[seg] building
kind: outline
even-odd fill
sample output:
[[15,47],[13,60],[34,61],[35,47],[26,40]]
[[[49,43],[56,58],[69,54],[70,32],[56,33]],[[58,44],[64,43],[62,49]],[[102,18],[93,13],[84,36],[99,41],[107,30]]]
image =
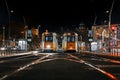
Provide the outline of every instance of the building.
[[119,29],[120,25],[120,24],[111,24],[110,29],[109,29],[108,25],[98,25],[92,26],[93,36],[93,41],[97,42],[99,47],[100,45],[102,46],[97,48],[100,49],[104,47],[107,49],[110,48],[108,49],[112,49],[114,47],[119,47],[120,45],[120,27]]

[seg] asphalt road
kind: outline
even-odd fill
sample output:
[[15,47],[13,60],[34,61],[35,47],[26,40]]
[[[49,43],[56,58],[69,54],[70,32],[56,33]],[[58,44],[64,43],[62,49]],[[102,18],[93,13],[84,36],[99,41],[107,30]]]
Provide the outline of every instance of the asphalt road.
[[91,55],[80,53],[79,54],[73,53],[58,53],[60,54],[54,53],[34,53],[36,54],[32,54],[17,56],[4,58],[0,58],[0,80],[59,80],[57,79],[64,80],[120,80],[120,62],[117,58],[116,60],[110,57],[97,56],[95,55],[89,54]]

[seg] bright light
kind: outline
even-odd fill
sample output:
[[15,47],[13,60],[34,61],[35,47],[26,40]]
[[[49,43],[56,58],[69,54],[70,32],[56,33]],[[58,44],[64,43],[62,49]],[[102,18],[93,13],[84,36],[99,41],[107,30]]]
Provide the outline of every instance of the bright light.
[[15,11],[12,10],[9,12],[13,13]]
[[6,50],[6,48],[5,47],[1,47],[0,49],[2,50]]
[[68,35],[71,35],[71,33],[68,33]]
[[48,45],[45,47],[49,48],[52,46]]
[[116,29],[114,28],[116,27],[112,26],[112,30]]
[[73,48],[74,47],[70,47],[71,51]]
[[39,51],[33,51],[33,53],[39,53]]
[[107,13],[109,13],[108,9],[106,12]]

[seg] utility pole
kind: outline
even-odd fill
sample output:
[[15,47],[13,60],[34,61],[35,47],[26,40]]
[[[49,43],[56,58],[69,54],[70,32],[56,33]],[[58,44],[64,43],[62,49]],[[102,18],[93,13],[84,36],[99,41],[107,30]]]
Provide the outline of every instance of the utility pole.
[[24,30],[25,36],[26,41],[27,40],[27,36],[28,26],[27,26],[25,17],[23,16],[24,23],[25,27],[24,26],[25,32]]
[[38,28],[38,37],[39,39],[39,34],[40,32],[39,27],[40,29],[41,25],[38,25],[37,30]]
[[3,26],[3,47],[5,47],[5,26]]
[[96,25],[97,16],[95,16],[93,25]]
[[10,41],[11,35],[11,29],[10,22],[10,18],[11,14],[10,16],[10,11],[6,0],[5,0],[6,8],[7,6],[8,16],[9,24],[8,33],[8,37]]
[[109,17],[108,24],[108,28],[109,38],[108,42],[109,40],[109,52],[111,52],[110,47],[110,40],[111,34],[110,30],[111,22],[111,17],[113,9],[114,4],[114,0],[113,0],[110,11],[109,12]]

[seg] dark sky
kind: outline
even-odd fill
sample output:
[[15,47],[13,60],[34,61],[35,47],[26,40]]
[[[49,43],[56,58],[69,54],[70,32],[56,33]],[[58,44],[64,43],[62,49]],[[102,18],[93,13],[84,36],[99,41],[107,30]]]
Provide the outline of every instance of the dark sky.
[[[113,0],[79,0],[68,0],[64,1],[60,0],[26,0],[6,0],[8,4],[8,6],[10,10],[14,10],[14,15],[19,16],[25,16],[27,24],[32,25],[40,25],[38,24],[49,26],[58,26],[71,25],[75,24],[74,25],[78,24],[82,22],[86,24],[87,25],[92,25],[94,21],[95,16],[97,16],[96,23],[97,24],[103,24],[105,19],[106,21],[108,18],[108,14],[104,12],[107,12],[105,11],[110,10],[111,6]],[[114,0],[115,1],[113,11],[112,18],[112,22],[115,23],[119,23],[120,21],[120,0]],[[0,6],[3,5],[5,0],[0,0]],[[5,8],[5,4],[4,7],[1,7],[0,9],[3,10],[3,9],[1,8]],[[0,14],[1,15],[3,15],[3,13]],[[0,20],[1,22],[2,24],[2,20]]]

